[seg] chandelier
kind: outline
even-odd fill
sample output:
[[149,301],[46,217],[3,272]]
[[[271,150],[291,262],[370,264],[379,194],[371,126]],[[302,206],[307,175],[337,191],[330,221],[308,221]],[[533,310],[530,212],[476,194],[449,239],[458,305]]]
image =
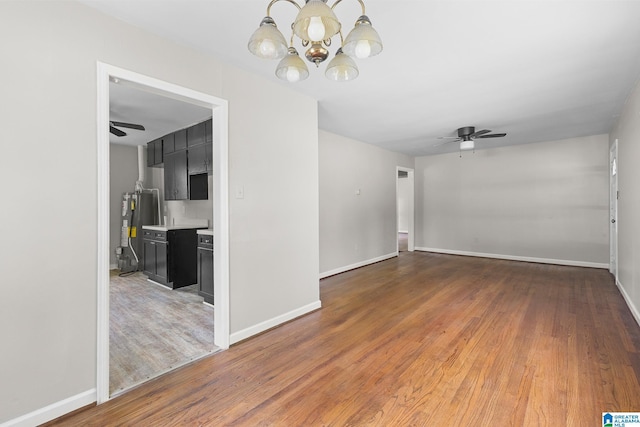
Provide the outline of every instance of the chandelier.
[[[342,25],[338,20],[333,10],[343,0],[338,0],[330,7],[326,4],[328,0],[305,0],[306,4],[302,7],[294,0],[271,0],[267,8],[267,14],[251,37],[248,44],[249,51],[259,57],[267,59],[281,59],[276,69],[276,77],[289,82],[297,82],[305,79],[310,75],[307,66],[300,57],[294,45],[294,35],[300,39],[303,47],[309,47],[305,53],[306,59],[318,66],[328,58],[332,37],[339,33],[341,44],[334,57],[329,63],[325,72],[326,77],[335,81],[346,81],[355,79],[360,74],[353,58],[361,59],[376,55],[382,51],[383,46],[380,38],[366,14],[363,0],[358,0],[362,9],[362,14],[357,20],[354,27],[344,39],[341,30]],[[291,26],[292,33],[288,46],[284,36],[278,29],[270,13],[271,6],[280,1],[285,1],[297,7],[299,11]]]

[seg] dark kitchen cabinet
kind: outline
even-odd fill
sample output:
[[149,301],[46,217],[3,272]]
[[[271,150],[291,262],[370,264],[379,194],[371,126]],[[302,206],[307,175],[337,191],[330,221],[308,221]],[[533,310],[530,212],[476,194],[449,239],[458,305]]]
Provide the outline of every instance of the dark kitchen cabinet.
[[153,141],[152,141],[147,144],[147,167],[157,167],[162,166],[163,160],[163,139],[158,139]]
[[182,130],[180,131],[174,132],[163,137],[163,152],[165,155],[173,153],[182,150],[186,149],[186,130]]
[[149,279],[162,284],[168,284],[167,256],[168,252],[167,247],[166,232],[157,231],[143,230],[143,256],[144,263],[143,272]]
[[195,229],[187,229],[160,231],[143,229],[144,265],[143,272],[150,280],[167,286],[173,289],[197,283],[197,235]]
[[162,153],[165,154],[173,153],[175,150],[175,137],[174,133],[170,133],[172,134],[165,135],[162,139]]
[[183,129],[174,133],[174,145],[175,151],[183,150],[187,148],[187,129]]
[[185,200],[189,198],[188,184],[187,153],[186,149],[165,155],[164,160],[164,186],[165,192],[164,196],[165,200]]
[[213,264],[214,260],[213,243],[213,236],[198,234],[198,246],[197,250],[198,258],[197,263],[198,273],[197,277],[198,287],[198,292],[204,299],[206,303],[214,304],[214,291]]
[[212,173],[212,144],[202,144],[188,149],[188,169],[190,175],[206,173]]
[[206,143],[206,122],[202,122],[188,128],[187,131],[187,147],[189,148]]
[[213,136],[212,129],[212,119],[208,119],[210,120],[205,121],[205,143],[212,143],[213,141],[212,134]]

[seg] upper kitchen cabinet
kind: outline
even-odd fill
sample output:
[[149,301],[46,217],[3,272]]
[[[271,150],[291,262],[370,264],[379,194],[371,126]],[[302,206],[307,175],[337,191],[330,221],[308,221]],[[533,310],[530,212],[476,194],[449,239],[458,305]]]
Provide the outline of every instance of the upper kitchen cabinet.
[[187,131],[187,147],[189,148],[203,144],[206,142],[206,122],[202,122],[188,128]]
[[186,129],[184,129],[165,136],[164,138],[165,140],[163,143],[163,153],[166,155],[178,151],[186,149],[187,145],[186,140]]
[[184,200],[189,199],[187,157],[187,150],[182,150],[167,154],[164,157],[164,196],[165,200]]
[[147,167],[158,167],[162,166],[163,162],[163,143],[162,139],[158,139],[147,143]]
[[174,133],[170,133],[172,134],[165,135],[162,139],[162,150],[163,154],[166,154],[171,153],[175,151],[174,137]]
[[174,133],[175,139],[175,151],[183,150],[187,148],[187,131],[185,128]]
[[212,173],[212,144],[202,144],[188,149],[188,165],[189,175]]
[[213,142],[212,135],[212,119],[208,119],[210,120],[205,121],[205,142],[207,143],[211,143]]

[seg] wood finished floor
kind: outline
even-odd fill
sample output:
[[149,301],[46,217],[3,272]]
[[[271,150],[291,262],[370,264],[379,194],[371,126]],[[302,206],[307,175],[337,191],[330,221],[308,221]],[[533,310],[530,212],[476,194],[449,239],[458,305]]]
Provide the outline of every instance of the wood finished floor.
[[149,282],[141,272],[125,277],[119,277],[115,269],[110,276],[110,394],[115,394],[184,364],[209,354],[218,349],[214,344],[214,307],[203,304],[203,298],[197,294],[196,285],[173,290]]
[[340,426],[349,425],[414,426],[438,425],[447,426],[601,426],[601,411],[640,411],[640,330],[608,272],[603,270],[413,252],[403,252],[399,257],[321,280],[322,309],[161,377],[104,404],[80,412],[52,424],[76,426],[134,425],[139,426]]

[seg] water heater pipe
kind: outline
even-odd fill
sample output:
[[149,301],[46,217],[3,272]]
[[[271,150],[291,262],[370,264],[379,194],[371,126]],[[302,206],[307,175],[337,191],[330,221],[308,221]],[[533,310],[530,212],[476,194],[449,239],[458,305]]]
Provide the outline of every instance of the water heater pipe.
[[140,191],[144,189],[143,185],[145,178],[145,170],[146,166],[145,157],[145,148],[142,144],[137,146],[138,152],[138,157],[137,155],[138,165],[138,180],[136,183],[136,191]]

